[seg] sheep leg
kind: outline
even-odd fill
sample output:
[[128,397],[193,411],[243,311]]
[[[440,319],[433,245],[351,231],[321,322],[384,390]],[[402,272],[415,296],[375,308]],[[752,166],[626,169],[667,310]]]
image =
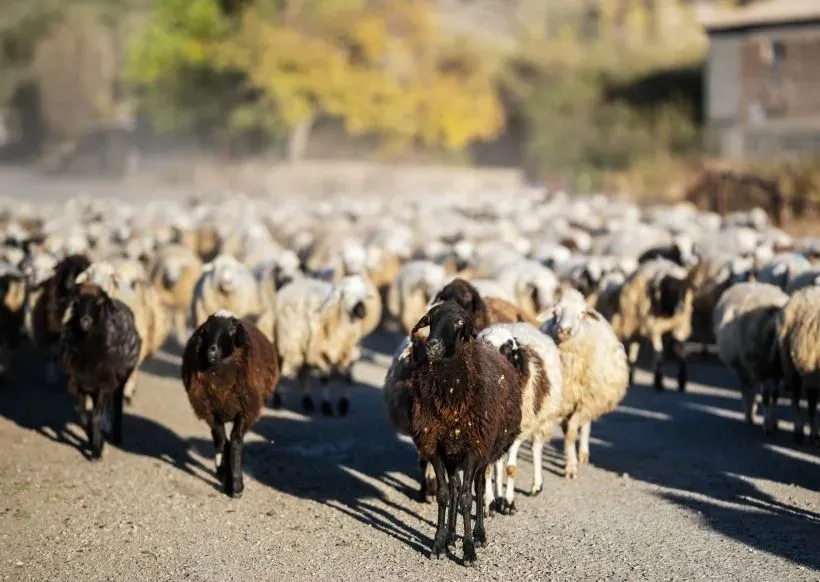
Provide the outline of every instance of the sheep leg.
[[[484,523],[485,513],[483,504],[478,504],[476,515],[476,525],[472,532],[472,536],[474,541],[475,547],[485,547],[487,544],[486,532]],[[491,464],[483,469],[476,471],[474,483],[476,500],[478,500],[485,496],[487,487],[487,473],[491,468]]]
[[482,512],[487,517],[491,516],[494,511],[494,505],[495,499],[493,493],[492,483],[493,465],[491,464],[486,467],[485,471],[484,488],[483,492],[484,502]]
[[744,417],[746,423],[752,425],[754,424],[754,420],[756,404],[756,387],[754,383],[742,369],[738,369],[738,374],[740,379]]
[[792,406],[794,421],[794,441],[799,444],[803,442],[805,437],[804,432],[804,424],[800,408],[800,402],[802,394],[804,381],[800,378],[791,385],[792,396]]
[[453,470],[450,473],[448,470],[448,476],[450,503],[448,518],[448,528],[446,540],[447,547],[454,545],[456,540],[456,535],[457,517],[461,500],[459,496],[461,485],[461,481],[457,471]]
[[[543,468],[542,470],[543,461],[542,457],[544,444],[544,435],[537,434],[533,436],[532,445],[533,471],[533,483],[530,492],[531,496],[538,496],[543,490]],[[582,444],[583,442],[583,432],[582,434]]]
[[764,416],[763,427],[765,436],[770,436],[777,433],[778,429],[778,405],[780,386],[779,381],[772,381],[771,386],[768,382],[763,384],[762,398],[764,409]]
[[187,338],[186,337],[187,333],[186,324],[186,311],[177,309],[174,313],[174,326],[176,338],[180,345],[185,346]]
[[681,392],[685,392],[688,378],[688,373],[685,343],[674,339],[672,347],[674,357],[678,360],[678,390]]
[[434,455],[430,460],[435,472],[437,487],[437,495],[438,511],[436,532],[430,556],[431,559],[439,559],[446,551],[447,532],[446,523],[446,518],[447,512],[450,502],[450,490],[447,482],[445,470],[441,457]]
[[504,491],[503,486],[504,482],[503,477],[505,473],[505,467],[504,458],[503,456],[495,462],[495,511],[501,514],[504,498]]
[[302,408],[307,413],[312,413],[315,409],[315,405],[309,393],[309,389],[308,380],[309,372],[307,368],[301,368],[298,374],[298,381],[299,381],[302,394]]
[[123,417],[124,395],[124,386],[122,383],[114,393],[113,408],[112,431],[112,443],[118,446],[122,444],[122,429]]
[[350,408],[349,392],[349,388],[354,385],[354,381],[351,370],[348,370],[343,376],[344,383],[342,397],[338,400],[337,409],[340,416],[346,416]]
[[515,477],[517,472],[517,458],[518,450],[526,437],[519,436],[510,447],[508,454],[508,459],[506,469],[506,492],[500,513],[504,515],[514,515],[516,511],[514,500]]
[[219,423],[211,428],[211,434],[214,445],[215,455],[214,460],[216,477],[223,480],[228,469],[226,465],[227,460],[225,452],[226,452],[227,439],[224,424]]
[[244,487],[243,483],[242,466],[243,439],[245,431],[245,421],[242,415],[238,415],[234,420],[230,437],[229,452],[229,467],[226,491],[232,498],[241,498]]
[[580,428],[579,460],[580,464],[588,464],[590,456],[590,446],[591,422],[585,422]]
[[92,395],[93,407],[89,420],[87,430],[90,440],[91,456],[91,460],[97,460],[101,459],[104,445],[104,441],[102,435],[102,416],[104,401],[103,397],[98,394]]
[[573,414],[568,421],[562,422],[562,427],[565,437],[564,445],[565,461],[565,476],[568,480],[577,478],[578,470],[578,459],[576,447],[576,442],[580,426],[580,419],[577,414]]
[[640,342],[632,341],[628,343],[627,348],[629,371],[629,385],[631,386],[634,382],[634,373],[640,349]]
[[820,428],[818,424],[817,406],[818,402],[818,390],[816,385],[810,387],[806,390],[809,424],[810,430],[809,437],[809,441],[816,444],[820,444]]
[[333,408],[330,401],[330,390],[329,386],[330,378],[326,375],[322,375],[319,379],[321,390],[322,398],[320,406],[322,416],[333,416]]
[[664,353],[662,337],[656,335],[652,337],[651,342],[653,351],[652,358],[654,374],[653,386],[656,391],[663,391],[663,375]]
[[133,371],[125,383],[124,392],[125,401],[130,407],[133,403],[133,400],[135,395],[136,387],[136,375]]
[[477,466],[477,461],[468,455],[464,473],[464,478],[460,497],[464,530],[463,549],[464,555],[463,560],[464,566],[473,566],[477,565],[477,558],[471,523],[471,516],[473,499],[472,495],[473,483],[476,478]]

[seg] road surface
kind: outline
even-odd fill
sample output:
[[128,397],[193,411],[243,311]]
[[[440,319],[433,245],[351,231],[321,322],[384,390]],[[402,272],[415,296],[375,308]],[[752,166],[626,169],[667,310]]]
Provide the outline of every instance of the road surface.
[[[620,408],[593,425],[591,466],[583,466],[578,481],[565,481],[561,475],[559,438],[545,449],[545,489],[537,498],[520,493],[518,515],[488,520],[489,547],[479,551],[479,566],[473,570],[460,566],[460,546],[452,559],[429,561],[436,509],[408,498],[415,489],[416,460],[412,444],[395,436],[386,419],[380,388],[397,336],[369,338],[366,359],[356,369],[351,413],[345,418],[303,415],[291,386],[284,384],[284,409],[267,411],[250,433],[246,448],[244,497],[235,501],[219,493],[212,468],[213,451],[207,426],[194,418],[179,378],[179,346],[170,346],[142,368],[135,405],[126,411],[123,447],[106,446],[102,463],[91,464],[83,455],[84,440],[68,396],[42,384],[42,362],[29,357],[17,381],[0,389],[0,580],[98,581],[430,580],[820,580],[820,447],[792,445],[789,403],[782,402],[783,430],[773,440],[764,440],[761,428],[745,426],[734,380],[718,363],[695,362],[689,393],[671,390],[658,394],[646,385],[650,376],[643,371]],[[520,487],[529,489],[531,466],[528,447],[520,455]]]

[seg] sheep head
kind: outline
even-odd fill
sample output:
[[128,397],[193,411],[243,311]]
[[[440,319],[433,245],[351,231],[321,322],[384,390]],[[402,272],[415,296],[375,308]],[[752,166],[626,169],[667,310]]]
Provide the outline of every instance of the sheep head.
[[88,282],[81,282],[77,286],[72,297],[70,307],[66,312],[64,323],[72,328],[73,332],[79,336],[88,334],[96,324],[104,320],[113,307],[113,301],[103,288],[96,284]]
[[603,320],[602,316],[596,311],[589,307],[582,295],[576,291],[571,289],[566,291],[555,305],[547,311],[543,319],[541,331],[548,335],[557,343],[565,342],[578,334],[584,320]]
[[675,276],[667,274],[662,277],[659,281],[654,282],[652,309],[655,316],[671,317],[683,309],[691,292],[688,279],[682,279]]
[[480,296],[478,290],[466,280],[460,278],[456,278],[439,291],[433,300],[434,303],[453,301],[470,313],[474,314],[480,311],[483,306],[483,301]]
[[241,321],[232,313],[224,310],[220,310],[210,316],[206,321],[196,332],[196,355],[198,367],[202,370],[206,370],[212,368],[233,355],[235,350],[245,347],[248,343],[248,337]]
[[489,326],[480,336],[481,339],[489,343],[493,346],[521,373],[525,373],[527,365],[526,355],[525,351],[516,339],[510,329],[505,324]]
[[454,302],[448,301],[432,307],[416,324],[411,332],[411,336],[422,328],[429,327],[430,331],[425,344],[427,360],[433,362],[452,359],[460,354],[464,344],[475,338],[474,326],[470,315],[460,306]]

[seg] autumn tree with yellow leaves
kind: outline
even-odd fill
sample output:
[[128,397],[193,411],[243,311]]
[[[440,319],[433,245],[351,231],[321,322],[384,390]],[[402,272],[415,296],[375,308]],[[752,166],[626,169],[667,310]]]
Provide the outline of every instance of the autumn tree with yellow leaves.
[[[213,99],[216,110],[204,108],[205,114],[226,113],[230,129],[237,131],[260,127],[273,134],[284,132],[289,136],[288,155],[293,160],[302,154],[313,122],[323,116],[342,119],[349,133],[381,135],[387,148],[394,151],[415,145],[459,151],[475,140],[491,139],[503,129],[504,112],[496,91],[496,69],[478,51],[445,38],[436,25],[431,5],[424,1],[402,0],[327,0],[247,1],[226,7],[225,0],[171,0],[156,9],[147,33],[134,49],[129,74],[133,82],[146,88],[182,89],[180,96],[198,103],[207,98]],[[234,81],[206,94],[192,95],[178,84],[185,75],[203,80],[210,75]]]

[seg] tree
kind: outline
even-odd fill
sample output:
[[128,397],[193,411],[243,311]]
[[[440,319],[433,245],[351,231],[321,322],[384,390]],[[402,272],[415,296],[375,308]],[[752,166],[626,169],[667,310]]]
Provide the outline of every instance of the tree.
[[384,137],[387,147],[397,149],[416,144],[460,150],[473,140],[493,138],[503,127],[503,112],[495,88],[495,69],[473,48],[447,41],[438,31],[429,4],[410,0],[297,0],[282,2],[256,0],[237,15],[226,16],[214,0],[172,0],[157,10],[145,38],[135,52],[131,70],[133,79],[143,86],[160,87],[177,83],[180,70],[207,70],[216,75],[228,75],[242,82],[233,90],[244,97],[227,105],[229,125],[234,128],[265,127],[270,133],[285,132],[290,136],[289,157],[298,158],[307,140],[313,120],[320,116],[340,117],[350,133],[373,133]]

